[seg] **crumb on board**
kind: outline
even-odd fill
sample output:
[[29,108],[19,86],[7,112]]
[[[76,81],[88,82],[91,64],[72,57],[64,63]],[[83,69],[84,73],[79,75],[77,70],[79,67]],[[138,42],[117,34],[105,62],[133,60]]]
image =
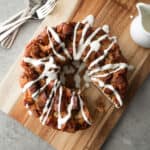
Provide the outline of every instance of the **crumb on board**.
[[133,15],[130,15],[131,20],[133,17]]

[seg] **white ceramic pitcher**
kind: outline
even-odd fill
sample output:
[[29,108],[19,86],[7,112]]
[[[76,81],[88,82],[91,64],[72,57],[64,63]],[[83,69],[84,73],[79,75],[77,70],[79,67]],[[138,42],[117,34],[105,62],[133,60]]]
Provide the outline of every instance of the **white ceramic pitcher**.
[[132,22],[130,28],[130,33],[132,38],[135,42],[141,46],[146,48],[150,48],[150,4],[141,3],[137,3],[136,7],[137,7],[138,12],[138,16],[135,17]]

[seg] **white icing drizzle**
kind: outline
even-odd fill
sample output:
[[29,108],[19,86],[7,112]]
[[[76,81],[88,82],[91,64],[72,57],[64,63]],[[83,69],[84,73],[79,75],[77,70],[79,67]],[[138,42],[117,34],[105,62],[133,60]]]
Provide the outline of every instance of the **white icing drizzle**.
[[54,98],[53,98],[55,95],[57,90],[60,85],[60,82],[56,80],[55,81],[55,82],[50,94],[48,99],[47,100],[45,105],[41,116],[40,117],[40,121],[41,121],[44,126],[49,115],[53,104]]
[[103,31],[106,31],[104,32],[109,33],[109,26],[107,25],[103,25],[103,28],[102,26]]
[[29,106],[27,103],[25,106],[28,110]]
[[[57,79],[57,73],[59,72],[52,70],[49,69],[59,69],[61,68],[57,66],[54,62],[54,61],[53,57],[50,56],[49,58],[45,57],[47,58],[37,59],[38,60],[31,58],[25,57],[23,58],[24,62],[29,63],[36,67],[40,65],[44,65],[44,69],[40,76],[36,79],[31,81],[24,85],[23,89],[21,90],[24,92],[34,84],[42,79],[46,77],[46,83],[42,86],[44,87],[42,87],[33,93],[32,94],[32,98],[35,98],[41,91],[45,89],[45,88],[50,82],[51,81]],[[45,61],[46,60],[48,61]]]
[[55,31],[53,28],[49,27],[48,29],[51,33],[56,42],[59,43],[66,55],[69,59],[72,59],[71,56],[65,46],[65,43],[61,41],[60,37],[59,36]]
[[[45,61],[49,59],[49,57],[45,57],[40,59],[36,59],[28,57],[24,57],[23,60],[24,62],[32,64],[34,66],[38,66],[44,64],[43,60],[44,61]],[[51,59],[53,59],[52,57]]]
[[79,94],[78,96],[80,104],[81,113],[85,121],[90,125],[91,125],[91,123],[88,119],[85,113],[84,108],[84,103]]
[[[48,34],[50,47],[51,47],[54,54],[60,59],[64,61],[66,57],[75,61],[80,60],[83,53],[85,49],[89,46],[90,47],[86,55],[83,60],[85,63],[93,52],[98,52],[101,47],[101,42],[107,38],[112,41],[110,45],[104,50],[102,55],[91,62],[89,66],[85,72],[83,79],[87,82],[86,85],[90,85],[88,83],[92,81],[97,82],[100,88],[106,88],[110,89],[118,100],[119,106],[115,103],[114,103],[117,108],[123,105],[122,100],[117,90],[110,84],[106,84],[101,80],[99,78],[107,76],[124,68],[131,69],[132,67],[125,63],[108,64],[94,68],[94,66],[106,58],[113,45],[116,43],[116,37],[109,37],[108,32],[109,34],[109,26],[105,24],[102,28],[98,28],[85,39],[86,34],[89,28],[93,25],[94,21],[94,17],[90,15],[81,22],[85,24],[82,31],[80,40],[77,46],[76,44],[77,32],[81,23],[79,22],[75,25],[73,35],[73,56],[70,55],[69,51],[65,48],[65,43],[61,41],[61,39],[54,29],[48,26],[47,32]],[[23,58],[24,62],[28,63],[36,67],[43,65],[44,69],[40,76],[36,79],[28,82],[23,88],[23,93],[34,84],[41,80],[41,79],[45,79],[45,84],[39,89],[33,93],[32,92],[32,97],[35,98],[42,92],[51,81],[54,81],[54,84],[47,99],[42,113],[40,117],[40,120],[44,126],[50,114],[54,101],[54,97],[56,96],[57,90],[59,90],[58,109],[58,118],[57,123],[58,129],[61,129],[62,127],[71,117],[72,108],[73,108],[75,92],[73,92],[71,97],[70,102],[67,107],[67,114],[62,118],[61,111],[61,106],[63,94],[63,88],[62,84],[58,79],[58,73],[60,73],[60,67],[56,65],[52,56],[48,56],[40,59],[35,59],[27,57]],[[79,89],[81,80],[80,77],[80,72],[85,69],[85,64],[83,63],[74,62],[73,65],[77,68],[80,64],[80,66],[77,72],[74,76],[75,83],[75,87]],[[84,103],[79,92],[77,95],[79,101],[80,109],[82,116],[86,123],[91,124],[91,123],[88,119],[84,110]],[[60,44],[66,56],[61,55],[55,50],[52,40],[51,42],[50,33],[55,41]],[[95,40],[93,40],[100,30],[102,30],[106,33]],[[69,74],[74,72],[73,68],[64,67],[65,71]],[[108,73],[99,74],[101,71],[108,71]],[[61,78],[65,81],[64,74]],[[29,107],[29,105],[26,105],[27,110]],[[28,111],[30,115],[33,112]]]
[[28,110],[28,113],[31,117],[32,115],[32,111],[30,110]]
[[114,103],[117,108],[118,108],[123,105],[122,99],[121,98],[118,92],[113,86],[109,84],[105,84],[102,80],[92,77],[91,80],[97,82],[100,88],[107,88],[111,90],[113,92],[117,99],[119,103],[119,107],[116,103]]
[[89,29],[90,25],[89,24],[85,24],[85,27],[83,29],[80,41],[79,42],[78,49],[83,45],[85,36],[88,29]]
[[[97,82],[98,82],[100,88],[107,88],[111,90],[117,99],[118,103],[119,101],[119,106],[115,103],[114,103],[117,108],[121,107],[123,104],[123,102],[117,90],[110,84],[106,84],[101,80],[99,78],[107,77],[107,76],[120,70],[123,69],[127,68],[129,70],[133,68],[134,67],[127,65],[129,64],[123,63],[118,63],[114,64],[107,64],[101,67],[100,67],[94,69],[89,72],[89,76],[91,76],[91,80]],[[98,73],[102,71],[111,70],[109,69],[113,70],[107,73],[94,75],[96,73]]]
[[71,112],[73,107],[74,99],[75,92],[74,91],[70,100],[70,102],[67,107],[67,115],[63,117],[61,115],[61,109],[60,111],[61,106],[62,92],[62,87],[60,87],[59,92],[59,98],[58,113],[58,129],[61,129],[62,125],[66,123],[71,117]]
[[61,85],[59,89],[59,94],[58,107],[58,118],[57,123],[58,121],[57,125],[58,123],[58,129],[61,129],[61,124],[62,126],[61,121],[61,103],[62,99],[63,89]]
[[93,15],[89,15],[84,19],[82,21],[83,24],[87,23],[91,26],[93,26],[94,22],[94,16]]
[[89,57],[93,51],[97,52],[98,51],[100,47],[100,43],[95,41],[90,44],[90,49],[87,54],[84,58],[83,61],[85,62]]
[[25,106],[29,115],[31,116],[32,115],[32,111],[30,110],[29,109],[29,105],[27,103]]
[[83,60],[84,62],[88,59],[92,52],[98,52],[98,50],[99,50],[101,45],[100,42],[108,37],[108,35],[106,34],[100,37],[96,40],[92,41],[90,44],[90,49],[87,54]]
[[[101,29],[102,28],[97,28],[86,40],[83,44],[82,42],[83,40],[81,39],[83,38],[81,38],[78,46],[77,47],[76,49],[76,36],[77,30],[79,26],[80,23],[76,23],[78,24],[75,26],[74,34],[73,43],[73,54],[74,60],[80,60],[81,57],[85,49],[89,44],[90,46],[91,41],[95,36]],[[81,37],[83,37],[83,34],[84,36],[88,29],[87,27],[86,30],[83,29],[84,32],[82,32],[82,36]],[[86,25],[85,26],[86,28]]]
[[32,96],[33,98],[37,96],[40,92],[42,92],[51,81],[57,79],[57,74],[56,73],[58,72],[56,72],[53,70],[49,72],[48,77],[47,79],[46,77],[46,81],[45,85],[32,94]]
[[[91,63],[88,68],[89,69],[90,69],[95,65],[97,64],[105,58],[108,54],[112,47],[116,42],[116,40],[117,42],[116,37],[111,37],[112,41],[112,43],[108,46],[109,47],[105,49],[103,53],[104,53],[104,54],[93,61]],[[109,39],[110,39],[110,38],[109,37]]]
[[[86,33],[88,30],[91,24],[91,26],[92,26],[94,19],[90,14],[89,16],[85,18],[82,22],[83,23],[88,23],[86,24],[85,24],[84,29],[83,27],[81,38],[78,45],[76,47],[76,41],[77,31],[80,25],[80,22],[77,23],[74,29],[73,44],[73,56],[74,60],[79,60],[81,57],[83,52],[88,45],[90,46],[90,49],[87,55],[84,59],[85,62],[88,57],[89,57],[92,52],[93,51],[97,52],[99,50],[100,46],[100,41],[104,40],[104,39],[109,36],[107,34],[94,41],[91,41],[101,29],[101,28],[97,28],[87,39],[84,43],[84,41]],[[109,32],[109,28],[108,25],[104,25],[102,28],[102,31],[103,30],[107,33]]]
[[52,41],[51,40],[49,33],[50,32],[56,42],[60,44],[60,45],[63,49],[68,58],[72,58],[71,57],[69,53],[65,47],[65,44],[62,42],[61,41],[58,34],[52,29],[54,28],[49,27],[47,30],[48,36],[50,47],[51,47],[54,54],[59,58],[64,61],[65,60],[67,59],[62,55],[59,54],[55,49]]
[[[99,67],[95,68],[90,71],[89,71],[88,75],[94,77],[105,77],[109,75],[122,69],[126,68],[130,69],[130,66],[128,64],[124,63],[117,63],[115,64],[107,64],[101,67]],[[101,71],[105,71],[110,70],[110,69],[114,70],[104,74],[99,74],[94,76],[92,75]]]
[[[87,46],[90,46],[90,48],[83,60],[84,61],[86,61],[88,59],[92,52],[98,52],[101,46],[101,41],[102,41],[107,38],[112,41],[110,45],[105,49],[104,50],[103,55],[92,61],[89,66],[88,69],[89,70],[91,69],[90,73],[90,76],[97,80],[102,84],[103,83],[104,85],[100,87],[107,87],[112,90],[114,94],[119,102],[120,106],[122,105],[122,101],[120,96],[118,92],[114,88],[112,85],[105,85],[105,83],[96,78],[102,77],[105,77],[113,73],[125,68],[129,68],[131,67],[127,65],[129,64],[122,63],[114,64],[108,64],[104,66],[96,68],[97,69],[92,69],[92,67],[99,63],[100,61],[104,60],[115,43],[117,42],[116,37],[110,37],[108,36],[109,30],[109,26],[107,25],[105,25],[101,28],[97,28],[85,41],[85,36],[91,24],[90,23],[90,17],[87,17],[86,19],[82,21],[82,23],[86,23],[82,31],[81,37],[78,45],[76,45],[77,32],[80,25],[79,21],[74,28],[73,45],[73,59],[76,60],[80,60],[81,57],[83,53]],[[97,34],[101,29],[106,33],[98,38],[97,40],[92,41],[92,40]],[[101,71],[110,70],[108,69],[112,69],[113,70],[109,72],[104,74],[92,75]],[[80,79],[79,76],[75,76],[75,79],[79,81],[80,83]],[[78,84],[77,86],[79,86]]]
[[52,42],[50,38],[49,39],[49,43],[51,47],[54,54],[60,59],[64,61],[65,61],[65,57],[56,52],[56,51]]
[[80,24],[80,22],[77,22],[77,23],[74,28],[73,42],[73,57],[75,61],[76,53],[76,42],[77,30]]

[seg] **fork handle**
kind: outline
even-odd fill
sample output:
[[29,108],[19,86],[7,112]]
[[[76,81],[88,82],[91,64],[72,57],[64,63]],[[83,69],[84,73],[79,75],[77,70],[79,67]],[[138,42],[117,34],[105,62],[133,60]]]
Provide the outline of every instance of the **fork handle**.
[[10,23],[15,20],[20,16],[27,10],[25,9],[22,10],[11,17],[2,23],[0,23],[0,27],[4,26],[9,23]]
[[[23,25],[26,21],[27,20],[30,18],[28,16],[27,18],[21,21],[17,24],[8,30],[4,32],[0,35],[0,43],[2,41],[10,34],[19,27]],[[31,16],[30,17],[31,19]]]
[[32,17],[30,16],[26,16],[28,17],[24,17],[20,19],[18,19],[18,20],[11,23],[2,27],[0,27],[0,34],[1,34],[5,31],[12,27],[17,25],[18,24],[22,22],[24,22]]
[[[13,45],[14,41],[15,40],[19,30],[19,28],[18,28],[10,34],[8,35],[10,36],[8,36],[0,42],[1,46],[4,48],[9,48]],[[3,26],[12,22],[20,18],[22,18],[26,16],[27,16],[28,12],[29,12],[29,8],[28,7],[23,10],[25,11],[21,11],[22,13],[23,14],[18,13],[17,12],[18,16],[16,15],[18,17],[15,18],[14,16],[14,19],[8,19],[10,20],[6,22],[8,23],[3,23]],[[18,15],[20,14],[20,16]]]
[[12,45],[14,41],[19,30],[19,28],[17,29],[3,40],[2,42],[1,40],[1,45],[4,49],[5,48],[9,49]]

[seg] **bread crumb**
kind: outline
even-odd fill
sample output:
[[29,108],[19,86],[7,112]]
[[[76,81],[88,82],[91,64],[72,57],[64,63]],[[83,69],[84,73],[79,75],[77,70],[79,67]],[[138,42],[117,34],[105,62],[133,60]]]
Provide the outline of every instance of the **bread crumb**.
[[130,15],[131,20],[133,17],[133,15]]

